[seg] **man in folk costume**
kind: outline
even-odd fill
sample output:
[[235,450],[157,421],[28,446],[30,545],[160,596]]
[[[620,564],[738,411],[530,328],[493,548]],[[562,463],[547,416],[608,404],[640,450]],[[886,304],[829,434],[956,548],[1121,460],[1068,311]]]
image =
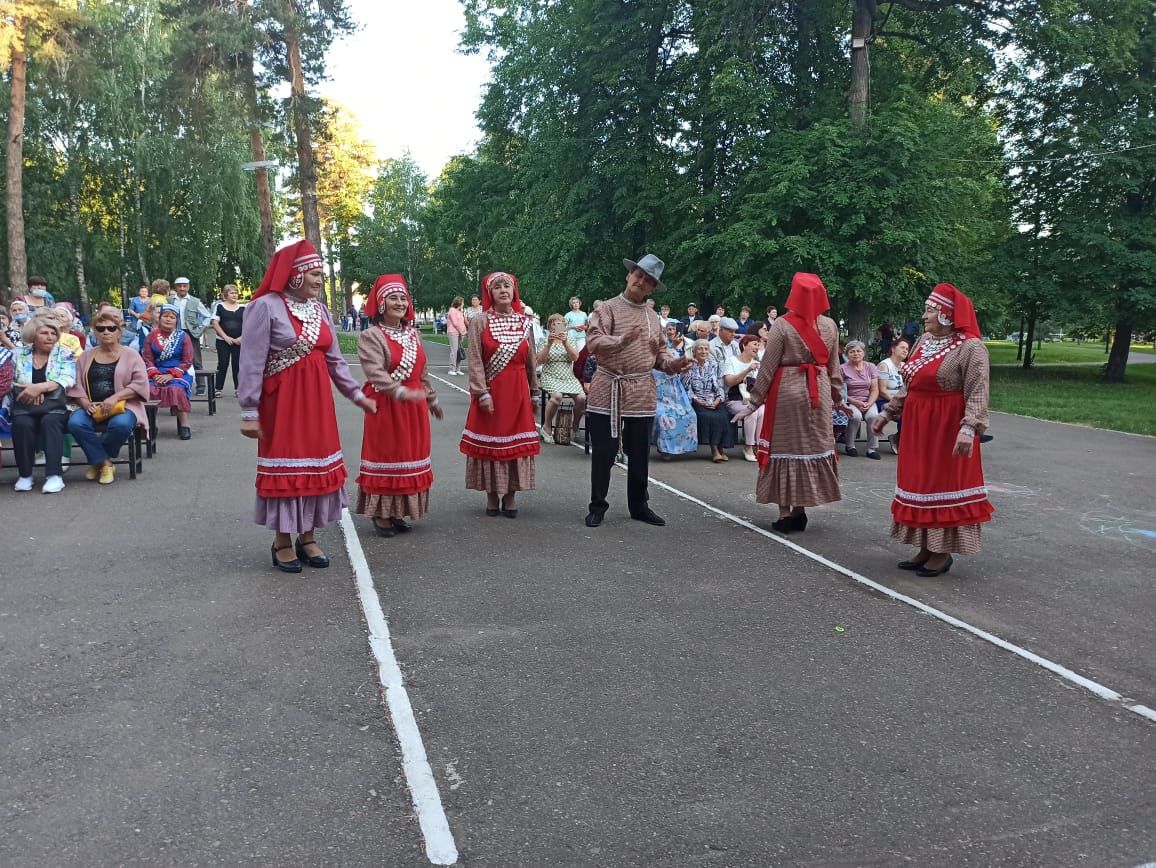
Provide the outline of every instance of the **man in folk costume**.
[[650,371],[658,369],[668,374],[680,373],[694,363],[691,358],[680,358],[668,347],[658,315],[645,302],[657,290],[666,289],[661,280],[664,262],[648,253],[638,261],[622,260],[627,272],[625,292],[597,306],[587,324],[587,349],[597,360],[597,369],[590,384],[587,408],[587,426],[592,444],[591,497],[585,523],[587,527],[599,527],[607,510],[610,475],[618,449],[619,437],[628,460],[627,498],[630,517],[660,527],[666,522],[649,507],[647,485],[650,438],[657,402],[655,379]]
[[[311,243],[303,239],[278,250],[246,311],[245,338],[241,345],[238,398],[242,411],[241,434],[258,440],[255,522],[276,532],[272,550],[273,566],[285,572],[301,572],[302,562],[319,569],[330,564],[314,538],[314,530],[338,520],[348,501],[343,487],[346,475],[330,382],[347,398],[368,413],[376,412],[376,404],[362,393],[339,349],[329,312],[317,299],[324,280],[323,262]],[[295,545],[290,535],[299,535]]]
[[404,518],[419,519],[427,513],[432,482],[430,414],[441,420],[443,413],[428,374],[426,356],[418,330],[413,325],[417,315],[404,277],[398,274],[378,275],[366,303],[366,313],[375,325],[360,333],[357,352],[367,381],[365,392],[377,402],[377,413],[365,415],[356,512],[372,517],[377,535],[388,538],[411,529]]
[[504,272],[494,272],[483,278],[482,312],[468,322],[469,386],[471,401],[459,448],[466,457],[466,488],[487,493],[486,516],[517,518],[516,492],[534,488],[535,456],[541,451],[534,409],[539,402],[531,319],[524,312],[515,276]]
[[920,546],[916,556],[897,565],[927,578],[948,572],[954,553],[979,553],[981,546],[981,525],[995,513],[987,495],[978,440],[988,424],[989,362],[971,300],[952,284],[938,284],[927,301],[923,318],[925,332],[901,368],[904,386],[883,409],[873,426],[878,434],[888,421],[903,419],[902,449],[898,460],[891,535],[902,542]]

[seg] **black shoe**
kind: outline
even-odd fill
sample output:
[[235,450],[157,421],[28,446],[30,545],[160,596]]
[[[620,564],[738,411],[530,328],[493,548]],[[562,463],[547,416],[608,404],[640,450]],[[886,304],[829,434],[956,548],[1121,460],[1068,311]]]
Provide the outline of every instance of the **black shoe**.
[[994,435],[988,434],[987,433],[979,435],[979,443],[986,443],[990,442],[994,439]]
[[197,396],[202,396],[206,394],[206,387],[201,386],[196,389],[195,394]]
[[791,530],[805,531],[808,523],[808,518],[807,513],[803,512],[796,515],[791,516]]
[[376,535],[382,537],[391,538],[395,536],[398,530],[391,524],[384,525],[380,525],[375,518],[373,523]]
[[180,440],[185,441],[190,440],[192,435],[191,432],[191,428],[184,426],[178,426],[178,435]]
[[935,577],[944,574],[948,572],[953,563],[953,558],[948,554],[948,558],[940,568],[933,570],[928,569],[922,566],[916,570],[916,575],[923,577]]
[[795,529],[794,516],[787,516],[772,523],[772,528],[784,534],[788,534]]
[[518,514],[518,509],[501,509],[500,511],[502,516],[512,519],[516,519]]
[[923,568],[925,561],[909,560],[905,560],[898,563],[897,567],[902,570],[916,571]]
[[412,527],[402,519],[396,518],[392,518],[391,521],[392,526],[398,533],[405,533],[411,531]]
[[305,553],[304,546],[308,544],[316,544],[315,540],[305,544],[298,540],[295,546],[295,550],[299,559],[312,568],[323,569],[330,566],[330,560],[327,555],[310,556]]
[[881,460],[880,454],[876,451],[868,451],[866,455],[867,459]]
[[273,566],[284,572],[291,573],[301,573],[303,568],[300,560],[296,559],[286,562],[279,561],[276,556],[277,551],[290,549],[293,546],[284,546],[277,548],[271,545],[271,557]]
[[592,511],[587,514],[585,518],[585,526],[592,528],[600,526],[603,520],[603,514]]
[[487,507],[485,511],[485,515],[489,517],[498,517],[501,513],[500,509],[496,508],[491,508]]
[[648,509],[644,512],[631,515],[631,518],[655,526],[665,526],[666,522],[662,517],[658,515],[651,509]]
[[858,452],[856,447],[851,446],[849,447],[845,447],[845,454],[850,457],[858,457]]

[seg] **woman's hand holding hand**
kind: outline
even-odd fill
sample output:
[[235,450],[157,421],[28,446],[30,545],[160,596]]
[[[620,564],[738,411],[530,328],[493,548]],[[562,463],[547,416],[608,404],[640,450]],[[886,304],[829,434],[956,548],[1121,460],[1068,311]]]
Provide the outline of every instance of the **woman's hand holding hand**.
[[366,414],[375,414],[378,408],[376,402],[370,398],[363,396],[355,402]]
[[954,446],[953,455],[964,457],[969,457],[972,453],[974,440],[974,436],[964,431],[960,431],[957,436]]
[[430,405],[429,409],[431,414],[438,420],[442,420],[444,416],[444,412],[439,403],[435,403]]
[[871,423],[871,429],[873,434],[877,435],[881,435],[888,421],[886,418],[880,415],[875,418]]
[[487,395],[478,398],[478,404],[481,409],[488,414],[492,414],[494,411],[494,407],[492,397]]
[[259,420],[246,420],[241,423],[240,430],[243,436],[253,439],[261,439],[262,435]]
[[155,383],[162,386],[167,384],[173,380],[172,375],[166,374],[158,374],[154,379]]

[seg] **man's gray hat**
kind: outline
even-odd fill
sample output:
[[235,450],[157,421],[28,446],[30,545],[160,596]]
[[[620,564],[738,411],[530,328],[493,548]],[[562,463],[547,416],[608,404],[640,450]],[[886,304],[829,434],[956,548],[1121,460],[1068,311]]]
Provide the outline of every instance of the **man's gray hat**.
[[656,288],[661,291],[665,291],[666,287],[661,281],[661,277],[664,267],[664,262],[654,255],[648,253],[637,262],[624,258],[623,263],[628,272],[637,267],[642,270],[656,281]]
[[174,285],[183,284],[189,284],[190,282],[187,277],[179,277],[174,281]]
[[738,331],[738,324],[732,317],[722,317],[719,321],[719,327],[734,331]]

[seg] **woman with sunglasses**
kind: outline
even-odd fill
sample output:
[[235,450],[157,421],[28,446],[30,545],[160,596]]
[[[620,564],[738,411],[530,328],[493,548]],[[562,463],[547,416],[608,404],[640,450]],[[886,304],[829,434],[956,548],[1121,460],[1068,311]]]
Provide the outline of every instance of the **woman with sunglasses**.
[[136,350],[121,343],[124,326],[122,311],[114,307],[103,307],[92,319],[92,330],[97,341],[96,347],[86,350],[77,361],[77,380],[66,393],[80,407],[73,411],[68,421],[69,432],[81,445],[89,464],[85,479],[107,485],[115,480],[114,461],[138,424],[148,426],[144,403],[149,397],[148,373],[144,361]]

